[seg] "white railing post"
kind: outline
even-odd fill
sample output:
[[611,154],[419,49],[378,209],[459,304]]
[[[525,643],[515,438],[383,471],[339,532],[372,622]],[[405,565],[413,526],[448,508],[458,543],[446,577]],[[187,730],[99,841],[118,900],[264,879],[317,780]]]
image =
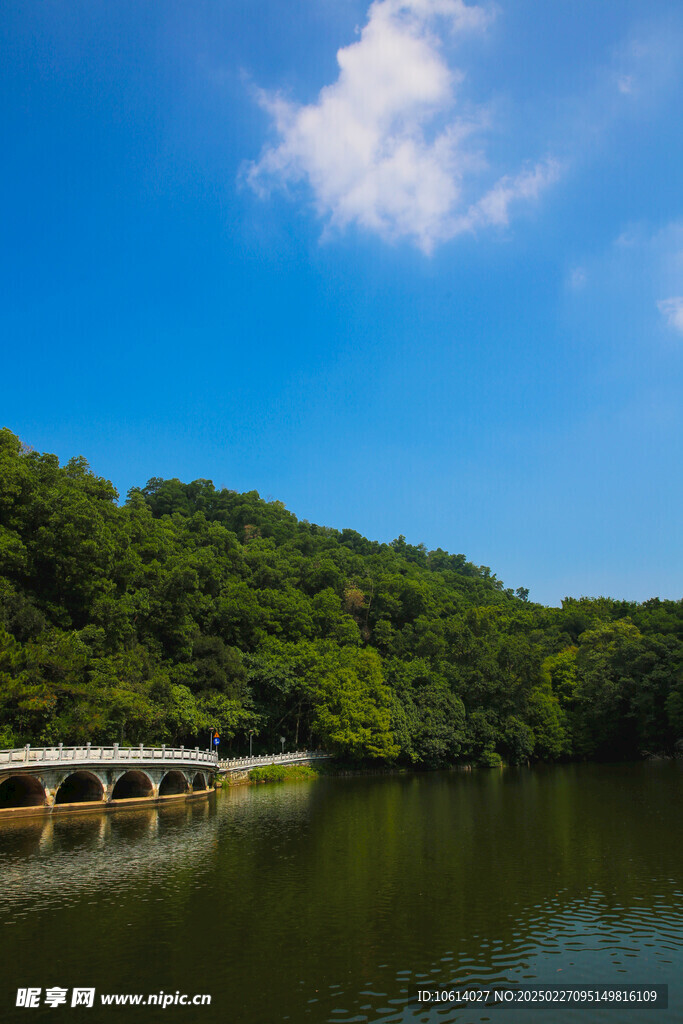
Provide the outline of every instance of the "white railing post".
[[26,744],[25,747],[25,756],[24,758],[27,763],[29,761],[30,753],[30,744]]
[[58,746],[58,752],[59,750],[58,759],[62,761],[63,755],[63,744],[61,741]]

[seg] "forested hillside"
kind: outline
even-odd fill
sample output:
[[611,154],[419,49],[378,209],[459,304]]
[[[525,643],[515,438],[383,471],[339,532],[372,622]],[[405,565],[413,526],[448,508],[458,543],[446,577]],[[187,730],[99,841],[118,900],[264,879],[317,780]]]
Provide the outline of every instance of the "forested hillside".
[[683,602],[650,600],[641,605],[605,599],[566,599],[560,609],[531,604],[524,590],[508,591],[489,569],[469,563],[464,556],[407,544],[402,536],[388,545],[299,520],[279,502],[265,502],[257,494],[215,489],[210,481],[151,480],[119,506],[112,483],[93,474],[81,456],[61,467],[56,456],[26,449],[8,429],[0,432],[0,747],[58,742],[162,742],[206,746],[209,728],[221,730],[222,750],[245,751],[253,729],[255,750],[277,750],[281,734],[289,747],[315,743],[350,757],[435,767],[463,760],[490,764],[538,759],[639,757],[646,751],[671,750],[683,731]]

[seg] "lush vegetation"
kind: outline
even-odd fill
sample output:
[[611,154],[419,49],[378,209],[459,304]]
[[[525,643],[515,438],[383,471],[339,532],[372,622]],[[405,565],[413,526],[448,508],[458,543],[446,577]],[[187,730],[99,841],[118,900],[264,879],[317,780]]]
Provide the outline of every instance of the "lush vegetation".
[[292,764],[290,765],[268,765],[252,769],[248,775],[250,782],[276,782],[309,780],[317,778],[320,773],[310,765],[300,764]]
[[401,537],[389,544],[373,543],[352,530],[340,531],[300,521],[279,502],[214,487],[210,481],[151,480],[119,506],[113,485],[92,473],[81,456],[60,467],[57,457],[28,450],[9,430],[0,431],[0,745],[149,741],[206,745],[209,728],[219,728],[225,749],[244,753],[252,730],[255,750],[279,750],[281,734],[288,746],[318,745],[352,758],[434,767],[464,760],[517,763],[532,759],[638,757],[645,751],[671,750],[683,731],[683,602],[649,600],[642,605],[606,599],[566,599],[560,609],[531,604],[525,590],[511,591],[486,567],[473,565],[462,555],[410,545]]

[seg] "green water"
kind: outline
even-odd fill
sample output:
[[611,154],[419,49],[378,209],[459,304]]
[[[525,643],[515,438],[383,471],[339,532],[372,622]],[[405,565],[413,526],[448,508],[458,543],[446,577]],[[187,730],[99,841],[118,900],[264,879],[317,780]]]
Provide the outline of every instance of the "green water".
[[[180,1020],[250,1024],[291,1022],[516,1022],[683,1022],[683,762],[616,766],[563,766],[541,769],[330,779],[227,789],[201,803],[30,821],[0,827],[0,1020]],[[669,983],[669,1009],[512,1010],[418,1005],[417,989],[485,986],[504,981],[553,983]],[[18,987],[95,987],[95,1008],[15,1008]],[[212,1007],[109,1008],[98,1005],[101,993],[156,993],[211,994]]]

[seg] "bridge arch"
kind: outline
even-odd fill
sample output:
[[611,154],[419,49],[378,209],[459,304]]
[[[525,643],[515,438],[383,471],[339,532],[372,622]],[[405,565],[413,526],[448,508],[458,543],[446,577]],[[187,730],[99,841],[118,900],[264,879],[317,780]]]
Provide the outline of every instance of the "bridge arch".
[[188,781],[185,775],[182,771],[176,769],[172,769],[165,774],[159,785],[159,796],[179,795],[187,793],[189,789]]
[[104,786],[98,777],[92,773],[84,770],[80,770],[67,775],[60,784],[55,797],[55,804],[104,801]]
[[192,781],[192,789],[194,792],[206,790],[207,788],[207,784],[205,775],[201,772],[197,772],[194,777]]
[[138,769],[131,769],[126,771],[119,777],[114,786],[111,799],[113,800],[146,797],[150,797],[154,796],[154,786],[152,781],[147,773]]
[[0,808],[38,807],[46,805],[46,794],[45,789],[40,779],[30,774],[12,775],[0,782]]

